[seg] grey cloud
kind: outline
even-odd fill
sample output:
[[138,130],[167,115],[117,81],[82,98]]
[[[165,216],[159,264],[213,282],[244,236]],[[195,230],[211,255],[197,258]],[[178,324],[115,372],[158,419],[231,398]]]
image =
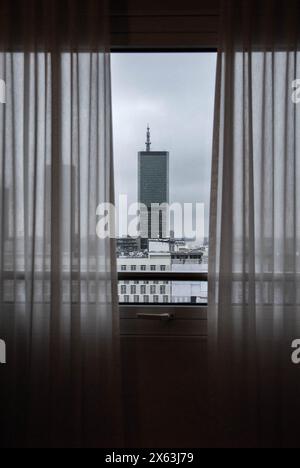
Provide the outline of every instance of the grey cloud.
[[[206,207],[206,218],[208,217],[210,182],[212,135],[216,58],[216,54],[207,53],[175,54],[121,54],[117,53],[112,55],[112,81],[115,176],[116,193],[128,193],[129,202],[136,202],[137,190],[137,152],[144,149],[146,126],[148,122],[151,127],[152,149],[170,151],[170,200],[183,202],[196,201],[204,202]],[[206,230],[209,224],[206,219]]]

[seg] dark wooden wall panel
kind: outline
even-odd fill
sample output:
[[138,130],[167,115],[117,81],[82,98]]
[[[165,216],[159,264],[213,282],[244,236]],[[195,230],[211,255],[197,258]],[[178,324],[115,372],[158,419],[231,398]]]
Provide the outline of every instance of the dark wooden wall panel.
[[158,14],[164,12],[169,15],[171,15],[177,12],[184,13],[188,12],[189,13],[216,14],[218,13],[220,1],[218,0],[146,0],[112,0],[110,3],[112,12],[118,14],[135,14],[140,12],[144,15],[153,13]]
[[154,448],[170,448],[209,447],[208,420],[207,410],[208,406],[207,395],[208,374],[207,367],[207,343],[205,338],[199,337],[142,337],[137,335],[132,337],[126,336],[121,336],[121,343],[123,366],[123,392],[125,427],[125,441],[126,447]]
[[[175,448],[204,447],[209,446],[208,421],[208,407],[207,328],[207,307],[179,306],[128,306],[120,306],[121,320],[121,345],[123,388],[123,402],[125,426],[125,439],[126,447],[157,448],[171,447]],[[168,322],[157,320],[138,319],[136,314],[142,311],[154,314],[169,312],[174,314],[174,320]]]
[[214,48],[218,45],[219,0],[204,1],[196,0],[177,1],[173,0],[158,1],[132,0],[122,1],[112,1],[111,6],[111,24],[112,46],[116,48]]

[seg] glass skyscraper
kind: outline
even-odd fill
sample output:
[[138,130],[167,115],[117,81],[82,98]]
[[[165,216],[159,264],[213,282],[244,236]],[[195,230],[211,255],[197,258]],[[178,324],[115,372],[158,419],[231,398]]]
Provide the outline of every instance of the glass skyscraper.
[[138,202],[145,206],[141,208],[140,213],[141,244],[143,249],[147,247],[147,239],[167,238],[169,235],[167,231],[167,219],[168,211],[164,204],[169,203],[169,152],[165,151],[151,151],[150,130],[148,125],[147,132],[146,151],[142,151],[138,153]]

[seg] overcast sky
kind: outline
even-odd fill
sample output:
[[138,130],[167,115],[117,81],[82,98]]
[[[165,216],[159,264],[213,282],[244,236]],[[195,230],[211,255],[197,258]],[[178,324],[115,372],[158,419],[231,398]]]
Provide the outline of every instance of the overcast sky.
[[137,201],[137,152],[145,150],[146,130],[148,122],[151,129],[152,150],[170,151],[170,202],[205,202],[205,232],[208,233],[208,219],[211,161],[214,96],[216,64],[216,53],[113,53],[112,58],[112,89],[116,198],[121,194],[128,193],[129,203]]

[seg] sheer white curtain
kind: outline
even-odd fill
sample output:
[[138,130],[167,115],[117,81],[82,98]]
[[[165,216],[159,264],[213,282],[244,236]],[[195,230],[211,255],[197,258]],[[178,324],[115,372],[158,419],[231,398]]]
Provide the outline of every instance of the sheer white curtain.
[[89,0],[84,2],[33,2],[17,2],[19,9],[9,2],[2,2],[0,77],[6,84],[6,103],[0,106],[0,335],[7,343],[7,365],[1,368],[1,445],[6,446],[119,447],[122,443],[119,338],[114,242],[109,239],[99,239],[96,235],[96,210],[98,203],[113,202],[113,170],[111,116],[110,61],[108,47],[106,2]]
[[299,292],[300,281],[300,145],[300,105],[293,102],[293,81],[300,77],[299,29],[300,19],[299,1],[263,0],[227,0],[222,2],[221,41],[218,55],[211,205],[209,282],[209,337],[211,361],[211,409],[212,437],[220,446],[299,446],[297,425],[300,415],[299,393],[300,387],[299,370],[291,361],[291,342],[300,336]]

